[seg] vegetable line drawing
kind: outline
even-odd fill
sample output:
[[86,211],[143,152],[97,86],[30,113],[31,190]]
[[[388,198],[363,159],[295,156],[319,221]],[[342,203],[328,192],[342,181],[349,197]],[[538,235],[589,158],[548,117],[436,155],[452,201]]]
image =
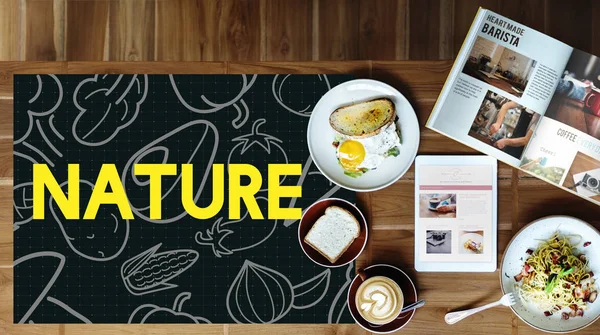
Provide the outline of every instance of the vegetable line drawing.
[[[92,323],[89,319],[63,302],[55,298],[48,296],[48,293],[55,283],[62,271],[65,265],[65,256],[59,253],[52,251],[42,251],[26,255],[15,260],[13,264],[15,274],[16,272],[21,271],[21,267],[28,262],[38,260],[42,258],[52,258],[59,263],[55,265],[55,270],[51,277],[41,291],[39,295],[37,295],[34,301],[25,313],[20,318],[15,313],[14,318],[15,322],[20,324],[29,323],[35,323],[31,319],[32,315],[41,303],[45,300],[60,307],[69,314],[86,323]],[[30,292],[34,292],[34,288],[30,288]]]
[[16,231],[22,225],[28,223],[32,220],[33,212],[33,182],[27,182],[13,186],[13,193],[14,194],[13,201],[13,206],[15,214],[14,219],[13,230]]
[[145,101],[148,91],[148,75],[118,75],[114,82],[110,82],[115,76],[97,74],[80,82],[73,93],[73,103],[79,111],[73,122],[71,131],[76,141],[83,145],[92,147],[104,145],[110,141],[122,130],[126,128],[135,121],[140,111],[140,105]]
[[[61,105],[63,98],[63,88],[61,83],[57,76],[52,74],[44,75],[44,80],[47,76],[52,79],[49,81],[44,81],[41,75],[36,75],[37,85],[36,93],[27,101],[30,105],[24,116],[27,118],[28,125],[27,129],[22,136],[16,135],[19,131],[18,127],[15,127],[15,136],[14,145],[20,144],[27,138],[28,138],[33,129],[34,123],[34,117],[44,117],[52,114]],[[58,95],[56,102],[48,109],[44,111],[34,111],[39,106],[31,106],[32,104],[36,104],[45,86],[51,83],[57,87]],[[15,113],[15,121],[20,116],[24,114],[22,113]]]
[[[305,181],[308,176],[322,176],[331,188],[326,191],[321,197],[313,201],[314,202],[330,197],[334,194],[341,189],[341,187],[332,183],[332,182],[325,178],[320,171],[310,171],[313,166],[313,161],[310,155],[303,166],[302,174],[300,176],[297,183],[297,187],[303,185]],[[284,227],[288,227],[298,221],[298,219],[286,219],[283,223]],[[288,208],[294,208],[298,199],[297,197],[291,198]],[[306,209],[304,209],[303,214],[304,212]]]
[[203,317],[193,316],[194,315],[182,311],[184,302],[191,298],[191,292],[181,292],[175,299],[172,308],[160,307],[153,304],[144,304],[137,307],[129,317],[128,324],[136,323],[137,324],[169,323],[186,324],[190,323],[199,324],[210,324],[211,322],[207,319]]
[[[312,105],[308,105],[304,108],[300,110],[297,110],[290,107],[283,101],[282,94],[282,89],[286,82],[289,77],[293,75],[287,74],[282,79],[280,74],[275,75],[272,83],[272,91],[273,95],[278,103],[285,109],[290,112],[300,116],[306,117],[310,117],[311,113],[312,113],[311,109]],[[318,74],[318,79],[324,82],[326,86],[328,91],[332,88],[327,77],[325,74]]]
[[[205,232],[199,231],[195,234],[195,239],[198,244],[211,246],[213,252],[216,257],[220,258],[225,255],[231,255],[236,252],[250,249],[263,243],[274,233],[277,227],[278,220],[254,220],[250,218],[247,208],[245,213],[239,220],[235,220],[224,222],[224,217],[219,217],[213,224],[211,228],[205,230]],[[262,212],[265,213],[268,206],[268,198],[258,196],[256,199]],[[253,238],[249,242],[246,235],[242,240],[240,235],[244,235],[250,228],[253,233]]]
[[250,111],[243,98],[238,102],[240,102],[243,108],[243,110],[239,107],[237,103],[234,103],[233,106],[236,110],[238,112],[238,116],[232,121],[232,124],[235,129],[240,129],[246,123],[249,118],[249,115]]
[[[275,270],[255,263],[247,259],[233,281],[226,298],[227,309],[231,318],[237,323],[274,323],[286,316],[291,309],[307,309],[319,303],[327,293],[330,283],[331,269],[326,269],[318,275],[294,286],[287,277]],[[266,302],[255,302],[266,297]]]
[[[260,167],[267,168],[269,162],[274,164],[275,160],[271,158],[258,156],[261,155],[266,156],[281,153],[283,160],[276,161],[279,164],[289,164],[288,156],[280,144],[284,142],[276,137],[259,131],[259,128],[266,123],[266,119],[262,118],[253,122],[251,133],[236,137],[231,140],[233,143],[238,142],[230,151],[227,162],[227,166],[237,161],[241,163],[247,163],[252,164],[260,170]],[[260,191],[267,191],[268,187],[266,180],[267,173],[263,173],[263,181]],[[284,174],[280,180],[280,185],[287,178]],[[245,153],[247,157],[243,157]]]
[[195,250],[187,249],[172,250],[156,253],[163,243],[160,243],[147,250],[129,259],[122,264],[121,271],[121,276],[127,290],[134,295],[142,295],[152,293],[177,287],[177,285],[168,282],[188,269],[199,259],[199,254]]
[[353,279],[354,271],[353,261],[347,267],[345,275],[346,281],[340,288],[335,297],[331,305],[328,315],[328,323],[339,323],[343,313],[346,310],[348,310],[347,301],[347,291]]
[[[194,193],[194,202],[197,202],[201,195],[211,170],[216,155],[219,142],[219,132],[212,122],[204,120],[193,120],[159,137],[136,152],[127,162],[123,170],[121,180],[130,195],[134,186],[149,190],[149,180],[141,180],[139,176],[133,175],[133,166],[148,157],[159,154],[163,157],[159,159],[154,159],[142,163],[168,163],[171,150],[179,155],[183,155],[183,148],[178,144],[179,139],[186,140],[199,138],[188,157],[172,158],[174,164],[194,164],[194,170],[204,167],[202,178]],[[163,212],[163,219],[150,219],[149,208],[150,210],[149,198],[139,200],[134,198],[129,198],[132,211],[139,217],[148,222],[159,224],[166,224],[174,222],[188,215],[180,202],[180,194],[176,194],[178,210],[171,209],[171,213],[178,212],[166,218]],[[168,181],[163,180],[162,189],[163,194],[161,198],[163,202],[170,194],[181,193],[174,189],[181,184],[181,171],[169,187]],[[203,158],[203,146],[208,146],[210,153],[209,159]]]
[[[55,304],[63,309],[83,322],[87,324],[91,324],[92,322],[87,318],[70,307],[63,302],[55,298],[51,297],[47,297],[47,301],[51,302]],[[34,321],[30,320],[28,321],[32,322]]]
[[[203,114],[207,114],[215,112],[230,106],[237,102],[252,86],[257,79],[257,75],[252,75],[249,81],[247,75],[241,75],[242,82],[240,90],[238,94],[233,98],[228,101],[221,103],[214,102],[208,99],[205,94],[200,94],[201,99],[209,108],[199,108],[191,106],[182,96],[178,88],[174,75],[170,74],[169,79],[176,95],[180,102],[189,110],[196,113]],[[234,106],[239,113],[239,106]],[[246,103],[241,103],[244,105]]]
[[[80,256],[89,260],[101,262],[112,260],[121,254],[129,240],[130,226],[129,220],[119,219],[117,215],[109,212],[110,216],[106,216],[106,211],[99,211],[95,220],[89,220],[82,222],[84,220],[65,220],[63,215],[55,203],[52,196],[49,200],[49,208],[54,219],[59,226],[64,237],[71,250]],[[86,180],[80,180],[80,198],[87,198],[83,195],[91,194],[95,185]],[[67,193],[66,188],[69,182],[64,182],[59,185]],[[72,229],[74,234],[67,233]],[[82,229],[87,229],[83,233]]]

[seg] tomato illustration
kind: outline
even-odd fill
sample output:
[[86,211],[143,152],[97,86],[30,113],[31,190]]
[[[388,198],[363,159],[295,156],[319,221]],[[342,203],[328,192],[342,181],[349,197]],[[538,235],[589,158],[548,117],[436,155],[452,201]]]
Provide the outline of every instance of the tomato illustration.
[[[259,128],[266,123],[266,119],[258,119],[253,123],[251,133],[234,138],[232,141],[237,143],[230,152],[227,164],[250,164],[256,167],[259,171],[263,171],[263,179],[260,191],[267,191],[267,178],[268,164],[288,164],[288,157],[281,145],[283,141],[271,135],[259,131]],[[280,184],[285,180],[285,176],[281,176]]]
[[[113,259],[121,253],[127,244],[130,229],[128,220],[123,220],[116,206],[101,206],[94,220],[66,220],[61,211],[56,204],[52,196],[49,201],[49,206],[51,214],[59,226],[64,237],[68,245],[74,252],[80,256],[93,261],[108,261]],[[94,186],[91,182],[84,180],[80,180],[80,200],[82,204],[87,204],[91,195]],[[66,194],[68,182],[63,182],[60,186]]]
[[192,297],[190,292],[183,292],[176,296],[172,308],[162,307],[152,304],[144,304],[135,309],[130,316],[128,323],[130,324],[135,323],[144,324],[167,323],[187,324],[191,323],[198,324],[207,324],[212,323],[207,319],[202,317],[194,316],[188,313],[182,311],[184,302]]
[[[195,237],[197,244],[211,246],[212,250],[216,257],[221,257],[225,255],[230,255],[236,252],[250,249],[266,241],[274,232],[277,227],[278,220],[255,220],[249,217],[247,209],[245,213],[239,220],[225,221],[222,216],[216,220],[211,228],[203,232],[201,231],[197,232]],[[267,213],[268,199],[264,197],[256,197],[256,200],[262,213]],[[252,231],[251,236],[246,232]]]

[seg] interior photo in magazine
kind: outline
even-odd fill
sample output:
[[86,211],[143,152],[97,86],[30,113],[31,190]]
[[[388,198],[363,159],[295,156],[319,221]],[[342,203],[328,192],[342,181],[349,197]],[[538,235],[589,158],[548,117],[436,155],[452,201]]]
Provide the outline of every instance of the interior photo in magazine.
[[597,139],[600,141],[600,58],[578,50],[574,50],[568,62],[547,110],[545,116],[572,127]]
[[479,35],[475,41],[467,61],[461,72],[518,97],[521,97],[528,83],[530,77],[537,62],[515,51],[500,45]]
[[492,91],[488,91],[484,98],[468,133],[470,137],[474,138],[483,143],[496,148],[520,160],[524,149],[529,142],[534,132],[540,118],[540,114]]

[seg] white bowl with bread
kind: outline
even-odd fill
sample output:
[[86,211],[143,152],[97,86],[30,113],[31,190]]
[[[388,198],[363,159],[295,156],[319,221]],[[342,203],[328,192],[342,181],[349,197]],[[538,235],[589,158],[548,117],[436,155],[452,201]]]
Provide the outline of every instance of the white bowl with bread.
[[317,264],[327,267],[336,267],[345,265],[356,259],[365,248],[368,235],[368,228],[363,214],[356,206],[345,200],[334,198],[328,198],[316,202],[306,209],[300,221],[298,232],[299,243],[305,254]]
[[382,82],[366,79],[360,79],[343,83],[331,89],[317,103],[311,115],[307,132],[308,145],[311,156],[315,164],[324,175],[335,184],[354,191],[372,191],[384,188],[401,178],[411,165],[417,153],[420,133],[418,121],[414,110],[406,98],[394,88]]

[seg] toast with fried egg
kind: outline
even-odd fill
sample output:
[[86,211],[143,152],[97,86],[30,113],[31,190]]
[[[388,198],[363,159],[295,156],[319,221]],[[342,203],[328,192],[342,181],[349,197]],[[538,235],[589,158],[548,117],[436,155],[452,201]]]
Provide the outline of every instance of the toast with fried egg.
[[395,121],[396,115],[395,107],[392,101],[386,98],[377,99],[358,103],[336,109],[330,116],[329,120],[330,124],[335,131],[344,135],[359,138],[364,137],[368,137],[376,135],[387,125]]

